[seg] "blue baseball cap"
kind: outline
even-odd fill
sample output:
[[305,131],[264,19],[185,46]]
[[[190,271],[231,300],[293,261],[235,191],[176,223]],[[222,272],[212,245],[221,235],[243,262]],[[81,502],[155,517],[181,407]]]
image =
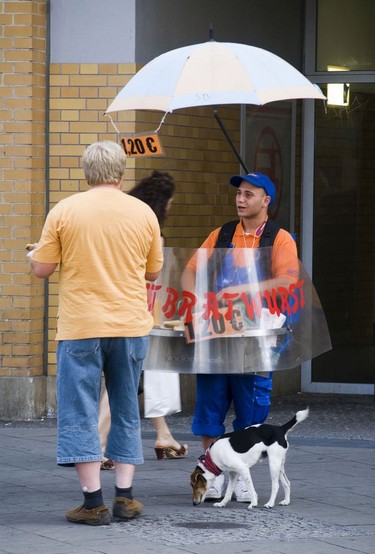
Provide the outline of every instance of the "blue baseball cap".
[[239,187],[242,181],[246,181],[253,185],[264,189],[267,195],[271,197],[270,205],[274,204],[275,198],[275,185],[268,176],[262,173],[258,172],[253,172],[243,176],[237,175],[232,176],[230,180],[230,184],[235,187]]

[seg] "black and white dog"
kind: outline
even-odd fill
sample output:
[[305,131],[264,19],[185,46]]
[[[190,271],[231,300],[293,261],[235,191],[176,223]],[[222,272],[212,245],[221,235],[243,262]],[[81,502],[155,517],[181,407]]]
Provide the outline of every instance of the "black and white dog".
[[208,490],[214,478],[225,471],[229,473],[228,485],[224,498],[219,502],[214,503],[214,507],[225,507],[232,497],[235,483],[238,476],[242,476],[249,492],[251,500],[250,508],[258,505],[258,497],[253,485],[249,468],[256,464],[258,460],[268,457],[272,485],[271,496],[265,507],[270,508],[274,506],[279,487],[280,480],[284,490],[285,497],[279,505],[288,505],[290,501],[290,483],[286,475],[284,467],[286,455],[288,448],[287,434],[295,425],[308,417],[309,412],[308,408],[297,412],[290,421],[281,426],[265,424],[251,426],[244,429],[223,435],[207,449],[205,454],[201,456],[195,469],[191,476],[191,485],[193,489],[193,504],[198,505],[204,502]]

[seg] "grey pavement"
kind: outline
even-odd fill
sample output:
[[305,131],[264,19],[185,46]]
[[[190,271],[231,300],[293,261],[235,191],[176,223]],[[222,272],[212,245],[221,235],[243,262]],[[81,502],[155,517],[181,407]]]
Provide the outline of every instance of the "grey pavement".
[[[191,416],[185,414],[169,417],[169,423],[177,439],[189,443],[189,455],[186,459],[157,461],[154,452],[154,434],[149,420],[142,420],[145,463],[137,469],[133,493],[145,506],[143,515],[138,519],[123,523],[115,522],[105,527],[93,527],[68,523],[63,516],[66,510],[81,503],[82,497],[74,469],[58,467],[55,462],[56,422],[48,419],[28,422],[0,422],[0,553],[23,554],[29,552],[53,554],[182,553],[269,553],[288,554],[375,553],[375,404],[372,396],[353,396],[297,394],[273,401],[268,421],[277,424],[284,423],[299,409],[309,406],[311,415],[290,433],[286,469],[292,489],[290,506],[261,507],[269,499],[270,483],[267,460],[257,464],[252,470],[253,481],[259,496],[260,507],[248,510],[246,504],[231,501],[225,509],[214,508],[209,501],[198,507],[192,506],[189,477],[201,452],[200,441],[190,433]],[[114,471],[102,472],[102,486],[106,503],[110,505],[114,490]],[[227,421],[229,431],[232,416]],[[278,500],[283,497],[280,490]]]

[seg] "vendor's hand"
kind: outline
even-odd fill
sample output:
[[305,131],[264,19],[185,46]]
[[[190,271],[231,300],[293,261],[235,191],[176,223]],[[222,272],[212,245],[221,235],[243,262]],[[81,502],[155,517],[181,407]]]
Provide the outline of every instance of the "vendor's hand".
[[229,295],[238,293],[238,291],[236,287],[230,286],[228,287],[222,288],[216,295],[218,303],[221,305],[226,305],[228,302],[228,298],[224,299],[224,294]]
[[[249,295],[255,294],[259,289],[259,287],[248,283],[245,284],[230,286],[224,288],[216,294],[218,302],[222,305],[227,305],[229,300],[239,300],[240,295],[244,293]],[[224,293],[227,296],[224,299]]]

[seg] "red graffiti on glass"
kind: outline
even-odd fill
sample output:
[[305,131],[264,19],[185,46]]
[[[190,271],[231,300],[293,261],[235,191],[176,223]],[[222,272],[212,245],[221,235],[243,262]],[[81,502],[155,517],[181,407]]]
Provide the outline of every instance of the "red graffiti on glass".
[[175,289],[171,287],[166,287],[167,296],[166,301],[162,307],[162,311],[167,319],[172,319],[176,313],[181,317],[185,314],[185,322],[191,322],[193,317],[192,315],[194,306],[197,304],[197,297],[193,293],[186,291],[182,291],[182,297],[180,300],[179,293]]
[[148,310],[152,313],[154,309],[156,300],[157,292],[158,291],[162,288],[162,285],[157,285],[150,283],[146,283],[147,296]]
[[[297,312],[301,308],[305,307],[305,300],[303,288],[304,280],[301,280],[296,283],[290,284],[288,288],[284,287],[280,287],[262,292],[258,291],[253,297],[245,293],[223,293],[223,298],[226,308],[224,316],[226,320],[231,321],[238,311],[235,308],[235,302],[239,300],[243,302],[247,317],[253,320],[255,316],[261,317],[262,307],[266,306],[272,315],[275,314],[278,316],[282,313],[290,315]],[[180,317],[184,317],[185,324],[191,323],[193,319],[193,309],[198,303],[198,299],[193,293],[186,291],[182,291],[181,298],[177,290],[171,287],[166,287],[167,297],[162,309],[164,316],[168,319],[172,319],[177,313]],[[218,300],[215,293],[208,292],[203,295],[205,300],[202,305],[203,312],[200,317],[205,321],[211,319],[219,322],[221,315]]]

